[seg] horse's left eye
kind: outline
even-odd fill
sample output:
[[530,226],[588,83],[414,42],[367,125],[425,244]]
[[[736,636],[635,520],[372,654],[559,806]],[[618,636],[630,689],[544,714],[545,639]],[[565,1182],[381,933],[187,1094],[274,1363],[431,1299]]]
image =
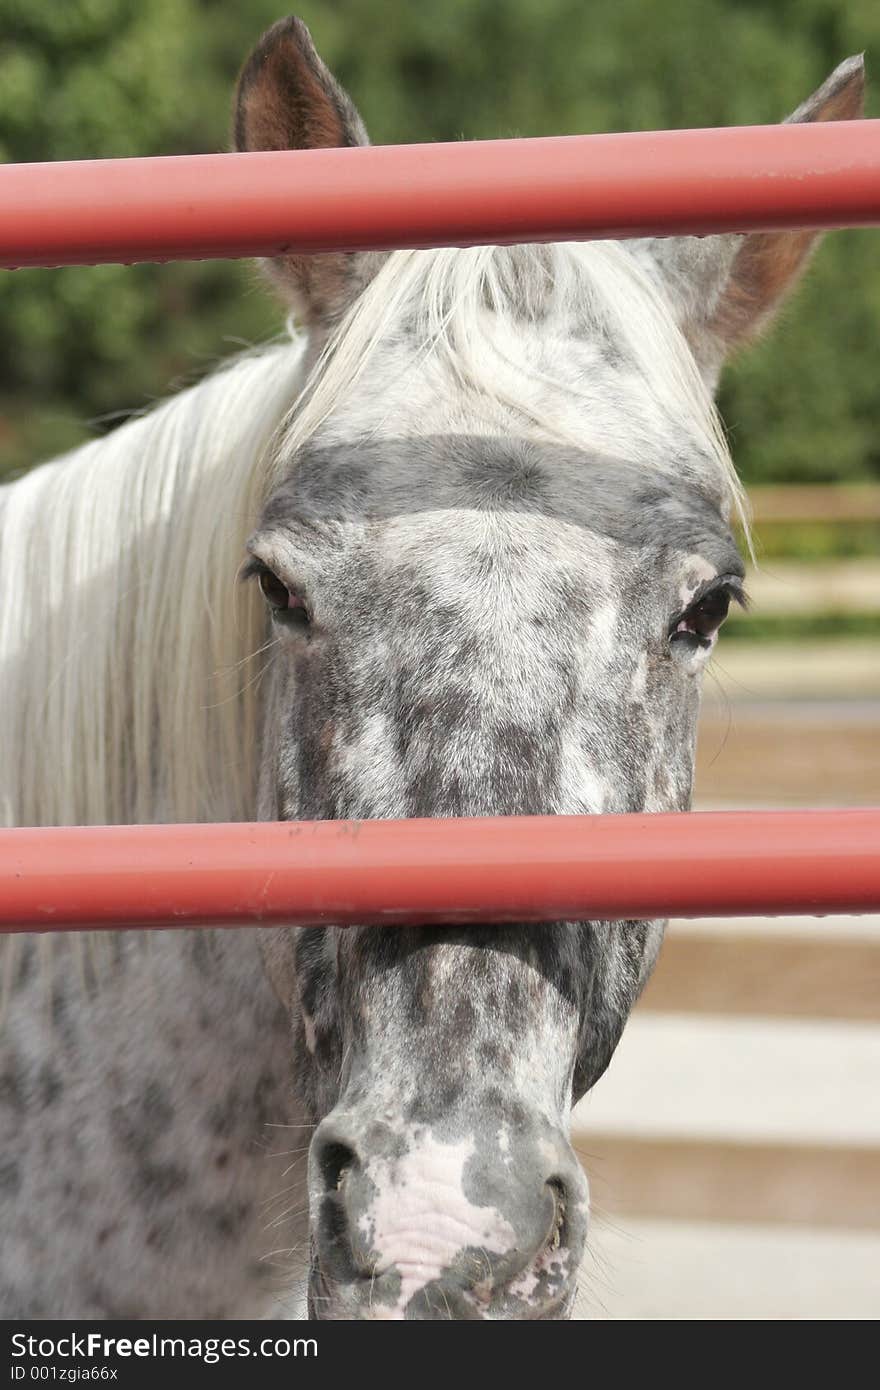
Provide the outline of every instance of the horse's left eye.
[[718,630],[728,615],[732,594],[727,586],[719,585],[701,598],[676,619],[670,631],[670,641],[684,643],[688,646],[706,648],[710,646]]

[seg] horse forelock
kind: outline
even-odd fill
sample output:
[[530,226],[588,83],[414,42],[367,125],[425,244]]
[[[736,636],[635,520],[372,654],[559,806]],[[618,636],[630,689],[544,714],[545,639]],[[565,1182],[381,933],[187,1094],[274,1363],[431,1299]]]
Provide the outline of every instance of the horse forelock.
[[280,436],[275,468],[279,478],[316,434],[325,440],[473,430],[476,417],[490,434],[514,425],[516,432],[629,458],[647,468],[693,484],[713,495],[724,515],[734,510],[747,527],[746,504],[710,390],[678,325],[661,276],[649,273],[643,253],[636,255],[621,243],[597,242],[403,251],[392,253],[326,340]]

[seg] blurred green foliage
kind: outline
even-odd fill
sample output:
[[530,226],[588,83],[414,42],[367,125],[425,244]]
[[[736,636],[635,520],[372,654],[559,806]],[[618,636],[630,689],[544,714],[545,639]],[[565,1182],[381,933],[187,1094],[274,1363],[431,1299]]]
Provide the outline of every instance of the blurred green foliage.
[[[880,55],[880,9],[875,0],[619,0],[612,6],[581,0],[359,0],[301,0],[300,9],[324,57],[352,93],[376,143],[776,121],[801,101],[842,57],[859,50]],[[20,161],[212,151],[227,148],[230,95],[238,67],[259,34],[283,11],[275,0],[0,0],[0,159]],[[0,473],[17,469],[77,442],[205,370],[224,353],[279,332],[282,317],[250,264],[208,263],[17,272],[0,275]],[[849,231],[830,237],[796,300],[768,339],[736,363],[724,385],[722,403],[742,472],[748,481],[835,480],[880,476],[880,393],[876,390],[880,315],[880,244],[875,233]]]
[[779,643],[783,642],[796,643],[821,639],[880,639],[880,612],[840,612],[791,615],[736,614],[725,624],[723,636],[725,646],[731,641]]
[[[759,563],[778,558],[797,558],[808,561],[820,562],[824,560],[850,558],[867,555],[880,555],[880,523],[871,520],[859,521],[830,521],[821,521],[757,525],[753,530],[753,542]],[[737,529],[737,535],[741,548],[745,551],[745,539]]]

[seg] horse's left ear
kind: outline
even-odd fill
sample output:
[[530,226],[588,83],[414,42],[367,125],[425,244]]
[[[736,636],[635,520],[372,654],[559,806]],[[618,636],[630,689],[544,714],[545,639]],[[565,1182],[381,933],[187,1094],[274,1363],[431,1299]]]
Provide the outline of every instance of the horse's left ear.
[[[654,258],[666,273],[667,281],[681,315],[682,326],[702,367],[710,378],[716,375],[726,355],[761,332],[798,280],[821,234],[814,229],[675,239],[652,243]],[[792,123],[859,119],[863,113],[864,87],[864,56],[857,55],[842,62],[822,85],[786,119]]]
[[[300,150],[368,145],[368,136],[356,108],[317,53],[305,23],[293,16],[279,21],[264,34],[245,63],[238,80],[234,103],[234,142],[238,151]],[[358,253],[332,252],[282,257],[270,263],[271,274],[302,319],[309,325],[331,322],[343,312],[362,289],[379,258]]]

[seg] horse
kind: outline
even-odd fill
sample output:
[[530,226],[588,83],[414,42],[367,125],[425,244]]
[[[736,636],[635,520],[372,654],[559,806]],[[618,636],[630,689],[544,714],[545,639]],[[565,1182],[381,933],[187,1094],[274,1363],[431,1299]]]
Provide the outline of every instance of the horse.
[[[6,825],[611,814],[689,809],[701,681],[730,603],[743,601],[744,566],[730,521],[745,505],[712,398],[725,357],[763,327],[807,264],[813,233],[772,232],[699,238],[280,256],[268,269],[292,314],[289,333],[0,491],[0,816]],[[568,1319],[589,1229],[588,1183],[570,1140],[570,1110],[604,1072],[660,949],[664,922],[583,920],[534,925],[173,930],[5,939],[0,1077],[0,1316],[36,1318]],[[295,17],[266,32],[241,70],[234,105],[235,145],[242,151],[365,145],[363,122]],[[846,60],[789,120],[849,119],[861,114],[863,66]]]

